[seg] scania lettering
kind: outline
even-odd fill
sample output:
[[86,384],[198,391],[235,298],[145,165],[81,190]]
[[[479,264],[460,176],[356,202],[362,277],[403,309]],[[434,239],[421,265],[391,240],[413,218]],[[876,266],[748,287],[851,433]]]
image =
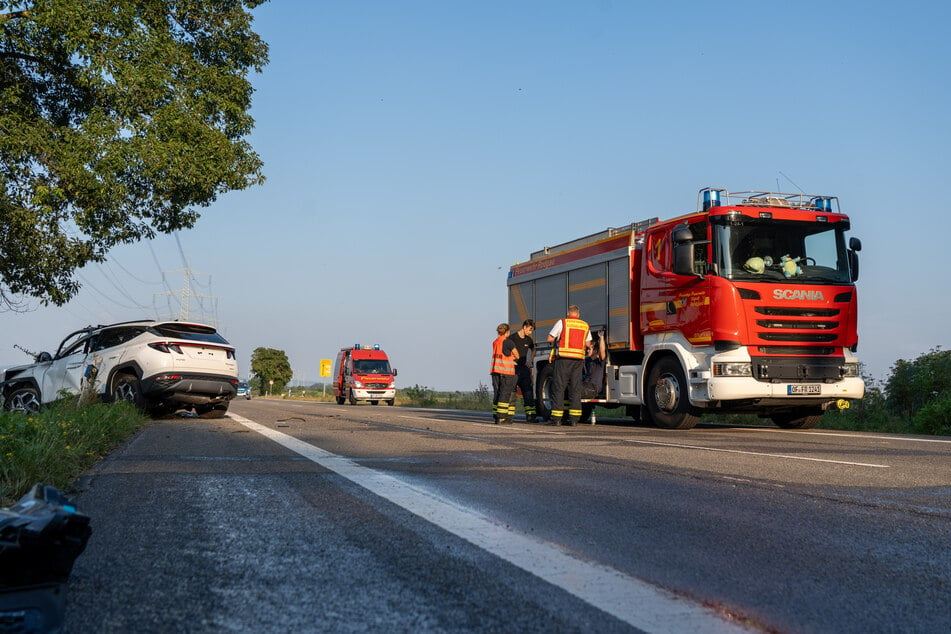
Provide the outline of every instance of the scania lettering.
[[[605,379],[597,398],[586,400],[586,406],[627,407],[628,413],[668,429],[691,429],[704,413],[750,413],[768,418],[782,428],[803,429],[817,425],[825,409],[865,395],[857,357],[857,287],[861,241],[846,236],[851,224],[836,197],[756,191],[733,192],[720,188],[703,188],[698,194],[696,211],[662,221],[656,218],[608,229],[532,253],[528,261],[511,266],[508,279],[510,324],[515,326],[532,317],[542,335],[575,303],[594,332],[604,332],[607,353]],[[560,406],[564,395],[551,395],[551,368],[543,336],[535,354],[539,413],[546,417],[553,406]]]
[[388,357],[378,344],[370,345],[357,344],[351,347],[341,348],[336,357],[333,370],[333,387],[337,404],[343,405],[346,401],[355,406],[359,401],[367,401],[371,404],[385,403],[392,406],[395,401],[396,390],[395,379],[397,371],[391,368]]

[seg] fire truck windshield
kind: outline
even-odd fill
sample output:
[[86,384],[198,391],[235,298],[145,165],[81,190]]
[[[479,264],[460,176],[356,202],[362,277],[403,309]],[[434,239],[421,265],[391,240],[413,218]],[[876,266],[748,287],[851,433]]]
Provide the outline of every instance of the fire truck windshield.
[[353,366],[353,372],[356,374],[389,374],[391,373],[388,361],[384,360],[359,359],[354,361]]
[[850,274],[844,233],[848,223],[827,223],[756,219],[743,216],[738,218],[734,215],[712,218],[714,257],[719,275],[729,279],[750,281],[813,284],[850,284]]

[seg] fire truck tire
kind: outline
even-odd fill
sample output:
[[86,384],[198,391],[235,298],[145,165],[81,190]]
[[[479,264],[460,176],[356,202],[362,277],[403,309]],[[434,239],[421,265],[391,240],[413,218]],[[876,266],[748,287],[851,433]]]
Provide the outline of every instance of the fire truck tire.
[[784,429],[809,429],[813,428],[820,423],[823,417],[821,408],[802,408],[772,415],[771,418],[775,425]]
[[552,364],[546,364],[540,370],[538,374],[538,379],[536,383],[536,414],[544,421],[549,420],[551,415],[551,406],[552,402],[551,395],[551,385],[553,381],[554,369]]
[[337,396],[336,399],[336,404],[341,405],[343,405],[345,402],[345,398],[342,396]]
[[389,406],[393,406],[395,403],[395,399],[389,399],[391,400],[387,400],[386,403]]
[[669,356],[665,356],[652,366],[645,392],[648,412],[653,423],[660,428],[683,430],[693,428],[699,421],[699,417],[690,405],[688,397],[688,387],[684,372],[676,358]]
[[357,400],[354,396],[352,389],[348,389],[348,399],[349,403],[351,406],[355,406],[357,404]]

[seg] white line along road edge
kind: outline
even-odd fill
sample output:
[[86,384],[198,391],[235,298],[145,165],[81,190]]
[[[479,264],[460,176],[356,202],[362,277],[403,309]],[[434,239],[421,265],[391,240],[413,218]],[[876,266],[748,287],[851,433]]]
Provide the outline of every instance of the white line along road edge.
[[753,631],[738,623],[730,621],[715,611],[601,564],[581,560],[553,544],[504,527],[480,514],[387,474],[359,465],[352,461],[238,415],[228,414],[233,420],[416,515],[568,592],[589,604],[647,633],[654,634],[693,632],[724,633]]

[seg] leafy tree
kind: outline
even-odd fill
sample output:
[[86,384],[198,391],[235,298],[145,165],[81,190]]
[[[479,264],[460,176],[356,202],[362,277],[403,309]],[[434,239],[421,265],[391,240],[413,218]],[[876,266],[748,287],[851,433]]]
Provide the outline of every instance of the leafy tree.
[[914,417],[920,409],[930,402],[945,396],[951,396],[951,351],[943,351],[938,347],[925,354],[921,355],[913,361],[898,360],[893,366],[885,387],[886,396],[886,406],[892,413],[909,418]]
[[[259,387],[261,394],[270,387],[274,393],[283,391],[284,386],[292,379],[293,373],[285,351],[268,348],[258,347],[253,351],[251,359],[251,369],[260,380]],[[273,386],[270,385],[270,380],[274,381]]]
[[222,193],[262,182],[261,160],[245,139],[255,123],[248,113],[253,90],[247,76],[251,68],[259,73],[267,61],[267,45],[252,31],[250,10],[266,0],[112,0],[104,3],[85,0],[0,0],[0,308],[16,309],[22,296],[38,297],[43,304],[64,304],[79,290],[74,271],[90,262],[103,261],[110,247],[193,226],[200,215],[194,208],[208,206]]

